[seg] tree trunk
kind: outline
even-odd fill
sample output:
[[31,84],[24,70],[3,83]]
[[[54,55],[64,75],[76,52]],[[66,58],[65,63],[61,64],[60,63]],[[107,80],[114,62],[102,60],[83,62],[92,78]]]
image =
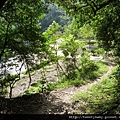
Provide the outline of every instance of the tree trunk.
[[28,88],[29,88],[32,81],[31,74],[30,73],[28,64],[26,62],[28,71],[29,79],[30,80],[29,83]]

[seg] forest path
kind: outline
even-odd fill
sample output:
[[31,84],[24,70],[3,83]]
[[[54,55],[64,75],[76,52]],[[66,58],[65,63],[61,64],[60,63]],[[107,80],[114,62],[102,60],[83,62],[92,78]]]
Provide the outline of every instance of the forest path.
[[[48,106],[45,105],[48,110],[47,111],[48,113],[61,114],[65,113],[66,110],[67,112],[72,114],[73,112],[72,105],[73,101],[71,100],[75,94],[84,92],[89,88],[96,84],[97,84],[102,81],[102,79],[106,78],[111,73],[114,66],[110,65],[108,67],[108,71],[100,77],[95,80],[94,82],[90,83],[87,84],[79,87],[72,86],[66,87],[68,88],[63,88],[55,90],[50,93],[48,99],[47,97],[48,101],[51,101],[52,103],[50,106],[48,103]],[[54,109],[53,105],[54,107],[55,105],[55,111]],[[60,110],[61,109],[63,110]]]
[[[111,74],[112,70],[114,67],[114,65],[109,64],[108,67],[108,71],[100,77],[96,79],[96,80],[91,83],[86,84],[79,87],[71,86],[66,87],[68,88],[62,88],[55,90],[54,90],[47,94],[38,93],[29,95],[24,95],[21,97],[17,97],[10,100],[11,99],[7,99],[0,101],[3,107],[0,109],[4,109],[0,111],[4,112],[2,111],[7,108],[7,112],[9,113],[26,114],[62,114],[67,113],[71,114],[75,113],[75,102],[72,101],[72,97],[73,98],[75,94],[84,92],[91,87],[96,84],[97,84],[102,81],[102,79],[106,78],[107,76]],[[17,89],[18,89],[17,87],[16,91],[17,93]],[[7,100],[8,102],[5,101]]]

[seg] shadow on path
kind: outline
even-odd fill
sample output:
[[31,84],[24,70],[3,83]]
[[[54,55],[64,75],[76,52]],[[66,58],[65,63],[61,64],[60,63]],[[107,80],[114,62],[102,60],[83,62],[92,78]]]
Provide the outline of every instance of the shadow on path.
[[58,100],[59,101],[55,103],[54,100],[55,98],[56,100],[55,96],[45,95],[37,93],[37,94],[28,95],[24,95],[21,97],[17,97],[12,99],[0,98],[0,113],[7,114],[64,114],[68,107],[69,109],[70,105],[70,104],[65,103]]

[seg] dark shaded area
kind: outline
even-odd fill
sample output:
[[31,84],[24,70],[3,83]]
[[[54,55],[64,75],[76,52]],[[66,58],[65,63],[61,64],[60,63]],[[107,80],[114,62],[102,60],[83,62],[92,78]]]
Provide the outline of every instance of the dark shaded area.
[[38,94],[24,95],[21,97],[19,97],[11,99],[2,98],[1,96],[0,101],[0,113],[5,114],[52,114],[57,113],[57,114],[61,113],[65,113],[67,108],[71,107],[70,106],[69,104],[64,103],[60,101],[61,102],[54,103],[54,99],[56,99],[55,96],[51,96],[48,94],[44,95],[40,93],[36,93]]
[[7,0],[1,0],[0,3],[0,9],[1,9]]

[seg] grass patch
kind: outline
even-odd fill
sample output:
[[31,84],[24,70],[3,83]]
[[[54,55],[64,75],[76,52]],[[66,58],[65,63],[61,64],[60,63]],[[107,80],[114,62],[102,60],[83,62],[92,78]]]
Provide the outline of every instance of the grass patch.
[[[120,95],[120,93],[118,91],[118,79],[117,81],[114,75],[115,74],[113,74],[107,78],[102,80],[100,83],[93,86],[89,89],[86,92],[77,94],[73,97],[73,101],[76,103],[75,106],[75,113],[78,114],[84,113],[85,114],[104,114],[102,113],[112,114],[116,111],[113,110],[120,107],[118,107],[119,101],[118,103],[119,99],[118,99]],[[118,111],[120,112],[120,108]],[[115,67],[114,72],[116,69]],[[75,102],[76,100],[77,102],[77,103]]]
[[106,73],[108,69],[108,65],[106,63],[102,62],[96,62],[97,66],[99,67],[98,71],[95,71],[94,74],[95,78],[102,76],[105,72]]
[[76,85],[74,86],[78,87],[87,83],[91,81],[87,80],[85,80],[85,81],[77,79],[73,80],[70,80],[64,79],[60,81],[56,86],[56,88],[64,88],[69,86],[70,85]]

